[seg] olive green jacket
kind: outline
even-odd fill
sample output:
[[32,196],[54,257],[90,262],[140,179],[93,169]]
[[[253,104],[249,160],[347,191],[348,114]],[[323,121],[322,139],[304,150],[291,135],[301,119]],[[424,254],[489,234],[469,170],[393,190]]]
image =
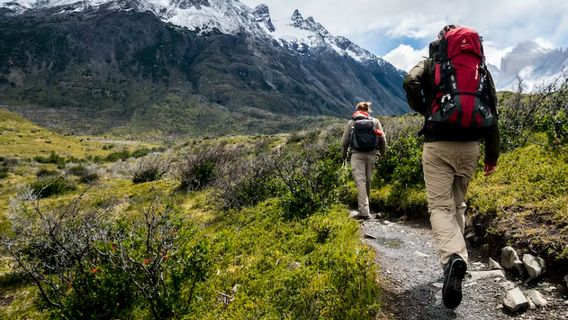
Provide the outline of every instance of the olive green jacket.
[[[434,97],[433,92],[434,88],[433,59],[427,59],[420,62],[408,72],[404,80],[403,86],[406,92],[409,105],[412,109],[426,117],[427,106],[433,101],[426,101],[427,97]],[[483,139],[485,143],[485,164],[496,165],[499,156],[500,144],[498,121],[495,121],[495,125],[490,129]],[[462,137],[454,135],[436,136],[426,130],[423,130],[426,141],[466,141],[477,140],[477,138]],[[490,89],[490,101],[492,109],[497,116],[497,98],[494,83],[490,74],[488,74],[488,81]]]

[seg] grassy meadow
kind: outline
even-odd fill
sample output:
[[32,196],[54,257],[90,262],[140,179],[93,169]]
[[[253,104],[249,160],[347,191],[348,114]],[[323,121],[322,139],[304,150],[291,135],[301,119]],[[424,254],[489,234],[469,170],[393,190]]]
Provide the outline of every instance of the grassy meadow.
[[2,247],[0,263],[0,319],[106,319],[110,317],[118,319],[241,319],[252,318],[275,319],[372,319],[381,312],[380,287],[377,281],[374,252],[360,242],[358,223],[347,216],[348,207],[339,200],[351,191],[341,184],[349,173],[340,169],[337,129],[272,136],[227,136],[219,138],[188,139],[171,147],[100,137],[81,137],[63,136],[42,128],[12,113],[2,111],[0,145],[2,151],[0,189]]

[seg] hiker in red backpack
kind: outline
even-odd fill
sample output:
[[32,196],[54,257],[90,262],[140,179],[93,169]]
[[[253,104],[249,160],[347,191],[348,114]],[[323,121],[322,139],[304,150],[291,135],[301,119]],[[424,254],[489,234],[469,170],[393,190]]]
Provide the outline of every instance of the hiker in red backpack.
[[422,61],[412,68],[404,80],[404,87],[410,107],[425,117],[425,124],[421,132],[425,137],[422,159],[423,170],[427,193],[428,209],[434,237],[439,251],[439,259],[444,268],[443,298],[444,306],[454,309],[461,303],[462,295],[461,284],[466,272],[468,257],[464,235],[466,205],[464,201],[468,185],[476,169],[480,156],[480,141],[485,141],[484,173],[486,177],[495,171],[500,149],[497,119],[497,98],[492,78],[485,64],[481,37],[472,29],[449,24],[441,30],[436,41],[430,43],[430,57]]
[[372,172],[376,159],[377,152],[384,156],[386,149],[386,138],[379,120],[370,116],[371,110],[371,102],[361,102],[356,105],[356,109],[346,126],[342,138],[342,148],[343,158],[346,159],[349,151],[351,154],[351,164],[353,177],[357,188],[358,196],[358,213],[353,217],[357,219],[365,220],[370,218],[369,202],[370,188],[372,176]]

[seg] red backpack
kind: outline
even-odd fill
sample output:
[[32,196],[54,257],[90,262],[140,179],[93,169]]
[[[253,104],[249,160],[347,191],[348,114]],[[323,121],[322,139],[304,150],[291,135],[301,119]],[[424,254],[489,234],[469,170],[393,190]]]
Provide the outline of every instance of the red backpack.
[[488,73],[484,60],[485,60],[481,39],[477,32],[468,28],[459,27],[448,31],[440,41],[438,50],[434,65],[434,85],[433,98],[427,112],[426,125],[428,129],[434,132],[481,132],[495,123],[496,112],[490,97]]

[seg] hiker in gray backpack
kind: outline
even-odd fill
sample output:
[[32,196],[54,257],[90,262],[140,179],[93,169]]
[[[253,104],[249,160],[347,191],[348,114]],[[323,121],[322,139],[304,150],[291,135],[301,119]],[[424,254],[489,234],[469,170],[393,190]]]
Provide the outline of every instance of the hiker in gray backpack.
[[358,213],[353,217],[357,219],[365,220],[370,218],[369,202],[370,188],[372,176],[372,172],[376,160],[377,152],[383,156],[386,151],[386,138],[379,120],[370,116],[371,110],[371,102],[361,102],[356,105],[356,109],[346,126],[342,138],[342,154],[345,160],[350,152],[351,154],[351,164],[353,177],[357,188],[358,198]]

